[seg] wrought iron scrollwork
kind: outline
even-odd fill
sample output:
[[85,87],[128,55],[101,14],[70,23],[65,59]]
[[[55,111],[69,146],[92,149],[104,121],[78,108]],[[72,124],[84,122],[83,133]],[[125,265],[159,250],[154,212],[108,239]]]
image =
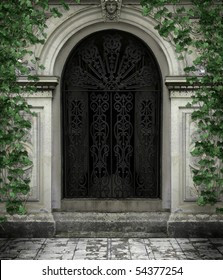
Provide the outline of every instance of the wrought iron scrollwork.
[[69,124],[67,134],[65,145],[66,149],[66,169],[69,180],[67,181],[66,196],[72,197],[73,196],[83,196],[87,195],[87,191],[86,186],[88,182],[87,169],[86,169],[88,158],[85,153],[85,149],[87,146],[87,139],[86,137],[87,133],[87,129],[86,125],[88,116],[85,97],[85,99],[83,95],[81,98],[74,94],[68,96],[67,105],[68,110],[67,113],[67,120]]
[[136,43],[127,36],[122,36],[116,32],[111,34],[106,34],[103,36],[99,36],[95,38],[89,39],[88,43],[80,46],[80,50],[75,55],[75,59],[71,59],[66,71],[65,78],[68,87],[75,88],[77,87],[86,88],[90,90],[116,90],[137,89],[148,86],[150,87],[157,83],[157,71],[154,71],[155,64],[153,59],[148,51],[143,44]]
[[90,147],[90,154],[91,158],[90,163],[90,168],[91,172],[90,176],[91,182],[91,192],[98,197],[106,197],[111,195],[111,191],[109,187],[109,175],[108,164],[110,149],[108,138],[110,129],[107,117],[110,105],[109,102],[109,93],[98,94],[92,93],[90,96],[90,107],[92,115],[92,120],[90,126],[90,140],[91,138]]
[[64,197],[117,198],[146,197],[152,198],[159,197],[159,147],[160,127],[159,123],[160,93],[160,78],[157,65],[151,53],[140,40],[124,32],[110,31],[108,32],[99,32],[83,41],[74,51],[67,63],[64,76],[63,88],[64,120],[64,164],[65,178],[64,182],[65,188]]
[[116,121],[114,125],[114,130],[115,142],[114,149],[115,163],[114,186],[114,192],[116,197],[130,197],[132,194],[133,182],[134,178],[133,174],[134,170],[133,166],[131,166],[133,163],[133,150],[134,152],[133,143],[133,122],[131,114],[133,109],[133,93],[126,93],[115,93],[114,98],[114,109],[117,113],[116,117]]
[[156,93],[150,92],[147,96],[139,98],[138,105],[137,103],[138,108],[136,118],[137,144],[138,147],[136,157],[136,192],[137,196],[156,197],[158,196],[157,180],[158,180],[157,174],[158,172],[157,168],[158,168],[157,162],[158,158],[158,149],[159,145],[155,142],[158,140],[157,133],[157,124],[156,115],[154,109],[156,105]]

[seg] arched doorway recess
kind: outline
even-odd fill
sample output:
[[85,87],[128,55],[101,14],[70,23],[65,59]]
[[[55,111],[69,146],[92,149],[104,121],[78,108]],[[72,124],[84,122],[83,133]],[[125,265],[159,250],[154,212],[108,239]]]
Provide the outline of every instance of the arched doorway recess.
[[151,51],[139,38],[124,31],[111,30],[97,32],[82,40],[74,49],[68,59],[64,69],[62,89],[63,109],[63,198],[97,198],[102,199],[107,198],[111,199],[140,198],[160,198],[160,123],[161,101],[161,78],[158,65]]

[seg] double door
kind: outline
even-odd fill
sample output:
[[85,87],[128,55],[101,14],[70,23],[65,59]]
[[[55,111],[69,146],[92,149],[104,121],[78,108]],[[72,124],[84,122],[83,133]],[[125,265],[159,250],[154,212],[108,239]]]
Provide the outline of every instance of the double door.
[[74,50],[67,63],[65,70],[63,88],[63,144],[64,198],[159,198],[160,154],[160,81],[159,72],[154,58],[146,46],[137,38],[130,34],[119,31],[111,31],[109,32],[99,32],[87,38],[78,46]]

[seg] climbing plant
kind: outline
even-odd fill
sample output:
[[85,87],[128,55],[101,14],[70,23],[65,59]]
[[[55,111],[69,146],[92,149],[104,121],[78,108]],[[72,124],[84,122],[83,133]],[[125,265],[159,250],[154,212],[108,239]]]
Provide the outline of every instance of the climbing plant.
[[[198,205],[212,204],[216,203],[223,188],[223,100],[222,96],[223,92],[223,6],[222,1],[206,0],[191,0],[190,5],[182,5],[183,1],[177,0],[141,0],[144,14],[153,16],[157,22],[156,28],[162,37],[169,39],[175,46],[176,51],[181,59],[188,55],[196,54],[192,63],[185,68],[188,83],[197,87],[191,106],[199,107],[192,115],[192,119],[197,123],[199,136],[194,143],[193,156],[199,157],[199,169],[193,170],[193,179],[199,195],[198,200]],[[30,178],[26,176],[26,168],[31,166],[31,161],[25,146],[27,134],[31,127],[31,122],[29,116],[33,114],[23,93],[30,94],[36,91],[35,83],[39,78],[32,73],[44,66],[39,65],[39,59],[30,46],[44,44],[47,36],[45,32],[47,27],[46,22],[48,17],[61,17],[63,10],[69,8],[65,0],[58,1],[62,6],[49,6],[49,0],[0,0],[0,7],[0,201],[6,204],[6,209],[9,214],[26,214],[25,202],[30,190]],[[19,76],[26,76],[31,83],[21,85],[18,81]],[[34,70],[30,70],[30,62]]]
[[[198,193],[198,205],[204,205],[209,204],[214,205],[219,199],[220,195],[223,191],[223,16],[223,2],[211,0],[192,0],[184,6],[185,1],[175,0],[141,0],[144,15],[151,15],[157,22],[156,28],[160,35],[170,41],[174,46],[179,59],[186,59],[187,56],[195,57],[190,64],[187,65],[184,70],[186,74],[188,83],[196,88],[191,103],[187,106],[192,106],[196,105],[196,109],[192,114],[192,119],[197,125],[197,135],[191,155],[198,158],[198,168],[193,170],[193,181]],[[223,210],[222,208],[217,210]]]
[[[5,203],[8,214],[26,214],[25,202],[30,190],[30,179],[25,170],[33,164],[25,147],[28,132],[31,127],[31,119],[29,116],[33,115],[31,108],[28,104],[24,94],[31,94],[36,91],[35,82],[38,81],[37,72],[38,68],[44,68],[37,63],[39,59],[35,54],[33,46],[40,44],[44,44],[47,36],[45,32],[47,27],[46,22],[48,17],[61,17],[64,9],[68,9],[68,3],[63,0],[57,2],[62,5],[53,7],[49,5],[50,0],[1,0],[0,3],[0,202]],[[25,85],[18,82],[18,78],[22,76],[28,77],[29,82]],[[0,221],[4,221],[6,217],[1,217]]]

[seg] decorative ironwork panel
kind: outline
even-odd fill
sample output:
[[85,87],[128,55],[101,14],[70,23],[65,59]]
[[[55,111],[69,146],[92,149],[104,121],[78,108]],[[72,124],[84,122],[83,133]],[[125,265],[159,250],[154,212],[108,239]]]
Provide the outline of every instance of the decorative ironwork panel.
[[86,152],[88,148],[88,121],[87,94],[81,94],[77,92],[73,92],[66,95],[66,107],[65,116],[67,124],[65,131],[64,143],[65,153],[65,159],[64,163],[66,172],[66,176],[70,179],[66,182],[67,186],[65,189],[65,197],[82,197],[87,196],[88,192],[88,167],[87,169],[88,161],[88,156]]
[[114,195],[116,197],[132,197],[134,193],[134,166],[133,155],[134,148],[133,135],[134,113],[134,109],[133,94],[130,92],[126,93],[120,92],[116,92],[114,95],[114,117],[115,121],[114,126],[114,145],[113,149],[114,153],[114,158],[113,162],[114,168],[114,181],[113,179]]
[[68,62],[65,73],[65,88],[73,89],[104,90],[120,90],[139,89],[146,87],[156,88],[160,85],[159,74],[156,63],[151,53],[140,40],[124,32],[111,31],[109,32],[99,32],[88,38],[86,43],[85,41],[79,45],[76,52],[71,57]]
[[136,94],[136,109],[135,132],[135,138],[137,149],[137,153],[135,154],[136,184],[136,196],[141,197],[158,197],[159,193],[159,189],[157,187],[157,183],[159,180],[159,117],[155,109],[158,105],[158,99],[157,92],[141,92]]
[[91,117],[90,122],[90,177],[90,196],[103,197],[111,197],[111,188],[109,182],[109,177],[110,173],[109,166],[111,149],[110,144],[109,138],[110,132],[109,120],[110,102],[110,97],[108,93],[95,93],[93,92],[90,96],[90,113]]
[[160,103],[160,77],[158,68],[155,60],[149,49],[137,38],[125,32],[112,30],[99,32],[90,36],[74,49],[66,65],[63,82],[64,134],[64,197],[115,198],[147,197],[152,198],[159,197],[159,175]]

